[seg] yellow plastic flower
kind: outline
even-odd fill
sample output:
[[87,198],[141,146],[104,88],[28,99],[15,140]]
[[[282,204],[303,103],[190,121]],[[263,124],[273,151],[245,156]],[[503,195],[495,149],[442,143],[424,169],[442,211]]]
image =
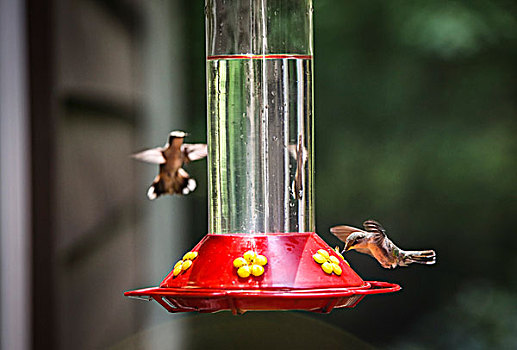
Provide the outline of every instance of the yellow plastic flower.
[[198,252],[189,251],[191,252],[187,252],[183,257],[181,261],[180,259],[174,266],[173,270],[173,274],[174,276],[178,276],[182,271],[185,271],[191,267],[193,263],[193,260],[197,258],[198,254]]
[[332,274],[333,273],[339,276],[342,272],[342,268],[339,266],[340,262],[338,258],[334,256],[329,254],[326,250],[320,249],[313,255],[313,259],[319,264],[320,264],[323,271],[328,274]]
[[267,259],[265,256],[257,254],[256,252],[250,250],[244,253],[243,256],[236,259],[233,262],[234,267],[238,269],[237,274],[242,278],[246,278],[252,275],[257,277],[260,276],[264,273],[264,267],[267,263]]

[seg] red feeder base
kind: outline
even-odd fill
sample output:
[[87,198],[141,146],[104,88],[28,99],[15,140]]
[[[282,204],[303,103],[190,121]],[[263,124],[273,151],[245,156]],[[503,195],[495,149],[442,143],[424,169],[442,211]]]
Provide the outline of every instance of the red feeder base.
[[[190,311],[211,312],[230,310],[235,314],[253,310],[303,310],[329,313],[333,308],[354,307],[365,295],[394,292],[401,289],[400,285],[384,282],[365,282],[353,271],[345,260],[322,240],[317,233],[242,234],[208,234],[191,250],[196,253],[186,255],[182,263],[166,277],[159,287],[124,292],[126,296],[156,301],[170,312],[186,312]],[[243,264],[249,266],[242,269],[240,275],[245,276],[251,271],[248,277],[240,277],[233,261],[243,256],[247,259],[239,259]],[[266,257],[268,263],[262,258],[253,258],[254,254]],[[321,250],[328,252],[320,254]]]

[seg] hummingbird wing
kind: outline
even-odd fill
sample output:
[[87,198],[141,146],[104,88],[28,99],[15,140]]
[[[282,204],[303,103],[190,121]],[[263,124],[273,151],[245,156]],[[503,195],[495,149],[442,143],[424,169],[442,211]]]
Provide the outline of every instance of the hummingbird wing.
[[207,144],[182,144],[181,149],[184,155],[189,161],[193,161],[201,159],[206,157],[207,155]]
[[132,155],[131,157],[137,160],[154,164],[162,164],[166,163],[166,160],[163,154],[163,148],[159,147],[157,148],[149,149]]
[[330,232],[334,235],[340,240],[344,242],[345,242],[347,238],[351,233],[356,232],[364,232],[361,229],[349,226],[343,225],[339,225],[341,226],[337,226],[330,228]]
[[378,234],[382,236],[383,238],[386,237],[386,231],[382,226],[381,224],[376,221],[372,220],[368,220],[363,223],[363,226],[367,232],[370,232]]

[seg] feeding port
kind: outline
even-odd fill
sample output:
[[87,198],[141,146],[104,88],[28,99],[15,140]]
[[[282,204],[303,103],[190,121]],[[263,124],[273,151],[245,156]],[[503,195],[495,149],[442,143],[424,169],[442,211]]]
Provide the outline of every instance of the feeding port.
[[365,295],[398,291],[400,287],[396,284],[364,281],[354,272],[340,254],[328,246],[315,232],[313,177],[314,173],[313,140],[313,55],[312,0],[206,0],[206,28],[208,131],[209,234],[179,261],[158,287],[126,292],[125,295],[157,301],[170,312],[213,312],[224,310],[240,313],[251,310],[301,310],[329,312],[334,308],[355,306]]

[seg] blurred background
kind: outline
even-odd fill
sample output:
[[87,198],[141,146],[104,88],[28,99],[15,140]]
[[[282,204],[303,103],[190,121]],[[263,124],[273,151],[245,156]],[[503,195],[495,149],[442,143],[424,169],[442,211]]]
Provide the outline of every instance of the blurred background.
[[404,286],[400,293],[368,297],[354,309],[335,310],[327,315],[304,313],[250,313],[236,317],[227,312],[210,315],[169,315],[156,303],[129,300],[121,294],[126,290],[159,284],[177,259],[205,235],[207,226],[206,164],[200,161],[188,167],[198,180],[198,189],[186,198],[168,197],[152,202],[144,197],[156,167],[131,161],[129,153],[164,144],[168,130],[188,129],[191,142],[206,142],[204,1],[148,0],[0,0],[0,113],[1,349],[148,349],[313,347],[420,349],[447,348],[517,348],[517,232],[514,226],[517,212],[517,3],[505,0],[423,1],[314,1],[315,75],[316,216],[318,233],[332,246],[338,243],[327,231],[335,224],[360,225],[366,218],[378,219],[402,248],[437,250],[438,265],[384,270],[372,258],[351,252],[345,256],[363,279],[392,281]]

